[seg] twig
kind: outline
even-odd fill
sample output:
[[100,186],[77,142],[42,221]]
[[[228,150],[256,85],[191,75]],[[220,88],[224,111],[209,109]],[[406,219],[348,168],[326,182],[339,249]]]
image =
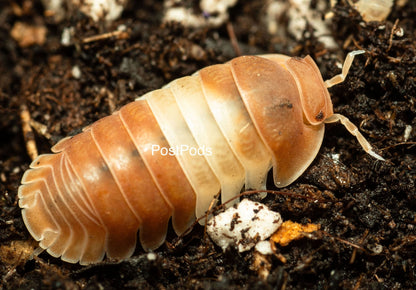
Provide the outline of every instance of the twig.
[[238,43],[234,30],[232,23],[229,21],[228,21],[226,26],[228,34],[229,34],[230,40],[232,44],[234,50],[237,56],[241,56],[241,51],[239,47]]
[[28,154],[32,161],[38,156],[38,152],[35,140],[34,134],[30,125],[31,121],[31,118],[30,113],[26,105],[22,104],[20,108],[20,116],[22,127],[23,135],[26,145],[26,149]]
[[396,20],[392,28],[389,39],[389,45],[387,49],[387,52],[389,52],[392,46],[393,37],[394,33],[397,28],[398,22],[399,24],[399,19],[396,19]]
[[88,43],[102,40],[107,39],[112,37],[116,37],[118,39],[125,39],[129,37],[129,34],[125,31],[120,30],[116,30],[116,31],[100,34],[85,38],[82,41],[82,43]]

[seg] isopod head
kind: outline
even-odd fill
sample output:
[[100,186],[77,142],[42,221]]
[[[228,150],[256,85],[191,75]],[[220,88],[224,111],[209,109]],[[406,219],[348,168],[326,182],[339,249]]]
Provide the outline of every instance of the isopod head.
[[290,58],[287,63],[287,69],[290,71],[296,82],[300,93],[300,98],[304,115],[310,125],[317,125],[324,122],[326,118],[333,114],[333,107],[329,92],[325,86],[319,69],[310,56],[306,56],[305,58]]
[[[325,123],[340,121],[350,133],[356,136],[364,150],[372,156],[380,160],[385,160],[373,151],[371,146],[358,130],[356,126],[344,116],[333,113],[333,107],[328,88],[344,81],[355,56],[365,52],[360,50],[351,52],[347,56],[342,69],[342,73],[326,81],[323,80],[319,69],[310,56],[304,58],[290,57],[278,54],[238,58],[231,61],[232,70],[243,101],[263,141],[272,155],[272,159],[274,182],[277,187],[284,187],[290,184],[302,174],[315,158],[320,148],[323,139]],[[250,70],[250,74],[243,73]]]

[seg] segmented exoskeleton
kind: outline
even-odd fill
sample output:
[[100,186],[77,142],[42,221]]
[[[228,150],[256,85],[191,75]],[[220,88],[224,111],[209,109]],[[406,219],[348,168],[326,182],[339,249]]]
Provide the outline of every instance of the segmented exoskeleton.
[[349,53],[342,74],[324,82],[314,61],[308,56],[303,59],[276,54],[238,57],[225,64],[209,66],[190,76],[177,79],[161,89],[150,92],[111,115],[95,122],[78,135],[63,139],[52,148],[53,154],[39,155],[24,174],[18,193],[24,221],[30,233],[51,255],[73,263],[87,264],[101,261],[104,256],[121,259],[131,256],[136,246],[136,235],[138,230],[142,247],[146,250],[156,249],[164,242],[170,217],[176,234],[182,234],[196,218],[204,214],[214,196],[220,192],[223,201],[239,194],[242,188],[264,190],[267,173],[272,166],[274,181],[277,187],[287,186],[300,176],[316,156],[324,136],[324,124],[340,120],[358,139],[365,150],[374,157],[381,159],[352,123],[342,115],[333,114],[331,100],[327,88],[344,80],[355,54],[363,51]]

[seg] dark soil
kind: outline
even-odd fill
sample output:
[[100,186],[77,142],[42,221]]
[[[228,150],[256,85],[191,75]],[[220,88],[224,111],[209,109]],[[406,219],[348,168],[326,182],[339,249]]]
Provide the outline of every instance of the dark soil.
[[[169,234],[165,245],[155,251],[156,259],[152,259],[138,246],[132,258],[119,262],[108,261],[87,267],[66,263],[45,253],[31,259],[30,255],[37,246],[23,224],[18,204],[17,191],[21,178],[31,161],[26,149],[20,114],[25,104],[32,119],[47,129],[33,132],[39,153],[47,153],[58,140],[109,114],[148,91],[156,89],[176,78],[190,74],[205,66],[226,61],[237,56],[225,24],[218,28],[185,28],[178,24],[162,24],[163,3],[159,1],[131,1],[120,19],[109,25],[94,21],[73,10],[59,23],[44,15],[43,6],[37,1],[11,1],[0,4],[0,278],[3,289],[50,289],[189,288],[224,289],[237,288],[260,289],[341,289],[416,289],[416,150],[416,2],[410,0],[405,7],[395,7],[385,22],[364,23],[359,14],[343,0],[332,9],[332,36],[341,48],[328,51],[310,29],[299,42],[288,36],[273,36],[268,33],[264,21],[265,1],[240,1],[230,11],[230,21],[243,54],[268,53],[281,53],[293,56],[310,55],[316,60],[325,80],[340,72],[338,65],[350,50],[365,49],[368,53],[357,57],[345,82],[330,89],[335,111],[351,119],[387,161],[377,161],[363,152],[356,140],[339,124],[328,124],[323,145],[313,164],[297,181],[283,191],[298,195],[268,195],[264,202],[280,213],[285,220],[321,224],[321,231],[283,247],[277,247],[275,255],[261,257],[254,251],[240,253],[232,249],[224,253],[205,236],[202,226],[196,226],[190,234],[178,240],[174,234]],[[45,42],[24,47],[11,37],[11,30],[17,22],[46,27],[47,35]],[[127,33],[85,43],[88,37],[115,31],[120,24],[127,26]],[[62,30],[72,26],[74,36],[68,46],[61,45]],[[83,73],[76,79],[71,72],[76,66]],[[405,129],[413,128],[409,136],[405,136]],[[339,154],[339,162],[334,161],[333,154]],[[268,189],[275,189],[270,181]]]

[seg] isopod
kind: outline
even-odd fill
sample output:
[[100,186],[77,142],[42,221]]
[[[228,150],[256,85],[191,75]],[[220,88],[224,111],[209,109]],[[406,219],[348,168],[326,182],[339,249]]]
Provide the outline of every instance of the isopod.
[[221,192],[222,202],[239,194],[244,186],[248,189],[265,189],[267,173],[273,167],[274,181],[277,187],[288,186],[302,174],[316,156],[323,140],[325,123],[340,121],[358,140],[365,151],[376,158],[382,160],[354,125],[345,116],[334,114],[328,88],[344,80],[355,56],[365,51],[354,51],[348,54],[340,74],[324,82],[318,68],[310,56],[299,58],[277,54],[238,57],[226,63],[204,68],[192,75],[175,80],[161,89],[150,92],[123,107],[118,111],[90,125],[77,135],[65,138],[52,147],[52,153],[38,156],[23,175],[18,194],[24,222],[34,239],[53,256],[72,263],[89,264],[101,261],[105,257],[121,259],[131,256],[136,246],[137,232],[142,246],[146,251],[156,249],[164,242],[170,217],[174,230],[178,235],[184,232],[194,220],[204,214],[215,195]]

